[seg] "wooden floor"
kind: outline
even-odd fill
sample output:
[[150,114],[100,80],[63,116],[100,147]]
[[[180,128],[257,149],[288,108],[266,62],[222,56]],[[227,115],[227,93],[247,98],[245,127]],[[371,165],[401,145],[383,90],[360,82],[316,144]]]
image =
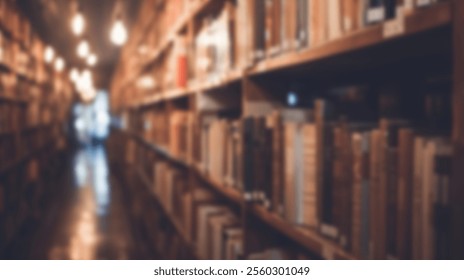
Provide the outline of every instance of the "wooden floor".
[[156,255],[148,250],[144,243],[143,238],[129,217],[123,189],[109,172],[105,148],[101,145],[76,149],[71,155],[61,179],[49,184],[57,184],[56,195],[50,198],[48,206],[41,218],[30,222],[25,225],[15,240],[7,249],[3,259],[133,259],[157,259]]

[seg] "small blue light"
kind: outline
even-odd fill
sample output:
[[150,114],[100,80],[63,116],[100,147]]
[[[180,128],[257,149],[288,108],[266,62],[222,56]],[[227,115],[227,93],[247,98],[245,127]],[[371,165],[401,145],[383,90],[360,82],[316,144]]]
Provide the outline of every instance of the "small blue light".
[[298,95],[294,92],[289,92],[287,96],[287,99],[288,105],[293,107],[298,105]]

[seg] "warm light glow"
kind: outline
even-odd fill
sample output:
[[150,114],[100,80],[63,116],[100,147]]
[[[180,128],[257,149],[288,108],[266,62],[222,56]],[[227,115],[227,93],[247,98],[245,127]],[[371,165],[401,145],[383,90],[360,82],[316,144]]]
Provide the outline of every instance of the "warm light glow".
[[90,47],[88,42],[86,40],[82,40],[84,41],[81,41],[77,48],[77,53],[80,58],[84,58],[87,57],[90,51]]
[[87,59],[87,64],[90,66],[95,66],[97,64],[98,60],[97,56],[95,54],[91,54]]
[[78,12],[74,16],[71,23],[73,33],[78,36],[82,34],[84,32],[85,26],[85,20],[82,14]]
[[152,76],[150,75],[146,75],[144,76],[143,76],[137,80],[137,86],[138,88],[147,90],[155,88],[156,82]]
[[110,37],[112,43],[118,46],[121,46],[125,44],[128,38],[128,34],[126,28],[124,24],[121,20],[117,20],[114,24],[111,30]]
[[49,46],[47,46],[45,50],[44,57],[45,62],[47,63],[51,63],[53,61],[55,54],[55,52],[53,48]]
[[88,102],[94,99],[96,95],[96,90],[94,86],[93,80],[93,76],[91,71],[87,69],[82,72],[78,77],[75,82],[76,88],[80,95],[82,99],[86,102]]
[[64,60],[60,57],[58,57],[55,61],[55,70],[59,72],[62,72],[64,70],[65,64]]
[[73,68],[70,73],[70,78],[73,82],[77,82],[79,78],[79,71],[75,68]]

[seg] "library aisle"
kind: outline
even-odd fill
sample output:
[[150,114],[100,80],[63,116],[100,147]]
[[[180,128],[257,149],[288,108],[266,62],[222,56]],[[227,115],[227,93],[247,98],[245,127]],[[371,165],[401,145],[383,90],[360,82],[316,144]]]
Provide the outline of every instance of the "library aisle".
[[149,253],[143,245],[142,240],[137,234],[136,229],[127,213],[127,203],[122,189],[110,174],[105,147],[100,145],[77,148],[66,165],[66,170],[58,182],[51,182],[59,185],[53,188],[57,191],[48,200],[50,205],[44,214],[44,219],[25,225],[18,236],[7,249],[3,259],[51,259],[90,260],[94,259],[113,260],[136,259],[157,259],[156,255]]
[[110,259],[243,260],[435,260],[464,259],[464,13],[464,0],[48,0],[0,0],[0,257],[10,259]]

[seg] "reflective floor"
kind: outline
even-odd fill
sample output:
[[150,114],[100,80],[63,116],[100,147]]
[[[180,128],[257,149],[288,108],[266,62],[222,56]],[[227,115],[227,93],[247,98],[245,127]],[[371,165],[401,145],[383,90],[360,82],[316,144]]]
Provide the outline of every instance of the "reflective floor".
[[8,258],[17,259],[148,259],[155,258],[148,253],[143,251],[143,245],[137,237],[126,210],[127,206],[121,188],[110,174],[104,146],[90,146],[76,151],[69,166],[69,172],[64,177],[62,185],[64,189],[53,198],[53,204],[45,218],[29,230],[25,230],[22,237],[10,248]]

